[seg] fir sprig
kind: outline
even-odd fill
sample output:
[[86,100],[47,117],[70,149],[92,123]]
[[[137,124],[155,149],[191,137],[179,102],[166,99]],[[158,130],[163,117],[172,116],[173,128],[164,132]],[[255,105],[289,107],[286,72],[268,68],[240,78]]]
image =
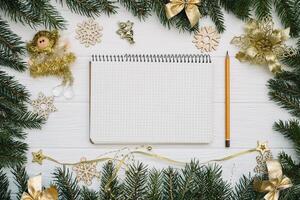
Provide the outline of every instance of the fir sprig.
[[102,3],[98,0],[86,0],[82,1],[74,0],[56,0],[59,1],[63,6],[64,4],[65,3],[70,10],[75,13],[89,17],[95,17],[100,15],[102,7],[101,4]]
[[14,182],[18,189],[16,195],[17,199],[21,199],[23,192],[27,191],[28,185],[27,187],[27,183],[29,179],[29,177],[26,171],[25,167],[24,167],[21,165],[17,165],[17,166],[13,168],[12,173],[14,176]]
[[275,123],[274,125],[274,129],[282,134],[287,138],[293,142],[297,153],[300,157],[300,125],[298,120],[294,119],[293,119],[286,122],[285,122],[281,120],[280,121]]
[[122,5],[135,16],[136,16],[140,19],[145,19],[149,16],[151,15],[152,4],[152,0],[119,0],[120,4]]
[[21,39],[17,34],[13,33],[11,29],[9,27],[8,23],[5,21],[0,17],[0,52],[3,52],[0,54],[0,58],[2,58],[2,60],[5,55],[11,55],[11,54],[16,56],[16,54],[23,54],[25,53],[25,49],[24,44],[21,40]]
[[[96,191],[88,189],[87,187],[83,187],[83,189],[81,191],[81,200],[97,200],[98,198],[98,193]],[[103,200],[102,198],[101,200]]]
[[118,177],[116,177],[114,178],[115,171],[115,167],[113,163],[112,162],[109,162],[105,163],[102,169],[102,175],[101,177],[99,195],[101,200],[118,200],[118,199],[120,196],[122,188],[121,187]]
[[179,195],[179,175],[178,171],[171,167],[169,167],[163,171],[163,199],[166,200],[174,200],[178,199]]
[[262,193],[257,193],[259,192],[254,191],[253,184],[253,176],[252,178],[250,174],[247,176],[243,175],[236,184],[234,189],[234,193],[232,195],[232,199],[235,200],[249,200],[258,199],[262,199],[263,195]]
[[122,195],[122,199],[127,200],[144,200],[147,192],[147,186],[146,188],[147,178],[147,166],[146,166],[142,163],[138,163],[136,164],[130,165],[126,171],[126,175],[123,187]]
[[0,50],[0,64],[1,66],[5,66],[21,72],[23,71],[27,68],[25,63],[17,56],[12,54],[6,53],[4,51]]
[[0,199],[3,200],[11,200],[10,195],[11,197],[11,191],[9,189],[9,182],[7,177],[5,173],[3,172],[1,166],[0,169]]
[[259,19],[263,19],[265,17],[271,17],[272,7],[272,0],[255,0],[254,2],[253,0],[253,5],[255,12],[256,17]]
[[59,194],[59,199],[62,200],[76,200],[80,199],[80,193],[81,191],[78,185],[78,183],[76,179],[74,180],[73,181],[72,174],[69,170],[70,169],[62,168],[56,168],[53,174],[54,178],[54,183],[58,190]]
[[151,169],[148,175],[147,191],[147,195],[146,199],[149,200],[163,200],[163,196],[161,192],[162,190],[162,173],[156,169]]
[[45,27],[49,29],[65,29],[66,27],[66,22],[62,16],[60,14],[55,8],[56,7],[52,6],[48,0],[26,0],[29,2],[34,13],[37,13],[39,16],[40,23]]
[[291,31],[291,35],[295,37],[299,36],[300,31],[300,27],[299,22],[300,24],[300,20],[299,13],[300,5],[298,2],[297,4],[295,0],[274,0],[274,4],[276,12],[281,20],[282,24],[286,27],[290,27]]

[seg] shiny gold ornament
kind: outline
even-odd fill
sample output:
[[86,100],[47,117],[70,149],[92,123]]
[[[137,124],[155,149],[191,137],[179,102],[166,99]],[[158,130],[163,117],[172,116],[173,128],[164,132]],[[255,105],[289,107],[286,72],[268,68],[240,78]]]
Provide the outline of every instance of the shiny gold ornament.
[[74,63],[76,58],[74,54],[68,51],[68,45],[66,44],[63,45],[59,44],[59,36],[58,31],[49,31],[43,30],[45,31],[39,31],[34,37],[32,41],[27,44],[27,49],[30,56],[29,63],[28,61],[30,74],[33,77],[54,76],[58,77],[62,79],[62,86],[72,86],[74,79],[70,68],[72,63]]
[[120,22],[119,25],[119,29],[117,30],[117,34],[120,35],[121,39],[126,39],[130,44],[134,44],[135,42],[133,38],[133,33],[134,35],[133,28],[133,22],[128,21],[126,22]]
[[246,23],[245,30],[246,33],[243,35],[232,39],[231,43],[237,46],[242,50],[236,54],[236,58],[241,62],[249,62],[253,64],[266,65],[268,66],[270,71],[274,73],[277,73],[281,71],[281,64],[279,63],[279,59],[286,57],[294,56],[297,52],[294,48],[288,47],[285,43],[289,38],[290,28],[284,29],[274,29],[274,24],[271,18],[264,18],[262,21],[250,20]]
[[282,174],[282,169],[281,165],[278,161],[274,160],[270,160],[266,162],[268,172],[269,180],[265,181],[255,180],[254,183],[254,188],[256,191],[263,192],[267,192],[267,193],[264,197],[265,200],[278,200],[279,198],[279,194],[281,190],[284,190],[290,187],[292,187],[292,183],[290,179]]
[[166,4],[165,9],[167,18],[170,19],[175,16],[179,14],[182,10],[185,10],[186,15],[191,25],[191,27],[194,27],[198,22],[202,16],[198,8],[198,6],[201,2],[201,0],[170,0],[170,3]]
[[23,193],[21,197],[21,200],[58,200],[58,194],[57,189],[53,186],[50,187],[44,190],[42,190],[42,178],[40,174],[39,176],[33,177],[28,180],[28,193],[26,192]]

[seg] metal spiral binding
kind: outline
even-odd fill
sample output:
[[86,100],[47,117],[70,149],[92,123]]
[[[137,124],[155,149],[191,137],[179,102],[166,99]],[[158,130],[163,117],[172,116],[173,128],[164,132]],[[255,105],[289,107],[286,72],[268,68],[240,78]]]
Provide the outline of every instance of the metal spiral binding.
[[92,57],[92,62],[149,62],[176,63],[212,63],[210,55],[206,54],[133,54],[113,55],[101,55],[93,54]]

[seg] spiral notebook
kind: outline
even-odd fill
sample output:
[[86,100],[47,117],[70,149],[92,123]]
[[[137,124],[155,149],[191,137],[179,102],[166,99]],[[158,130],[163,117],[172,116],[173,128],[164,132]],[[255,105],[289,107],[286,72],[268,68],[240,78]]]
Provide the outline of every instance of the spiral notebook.
[[211,142],[213,134],[212,124],[213,86],[213,67],[210,55],[126,55],[93,55],[90,64],[90,139],[93,144],[134,144],[141,143],[145,144],[154,143],[163,143],[167,144],[176,143],[188,144],[189,143],[207,143]]

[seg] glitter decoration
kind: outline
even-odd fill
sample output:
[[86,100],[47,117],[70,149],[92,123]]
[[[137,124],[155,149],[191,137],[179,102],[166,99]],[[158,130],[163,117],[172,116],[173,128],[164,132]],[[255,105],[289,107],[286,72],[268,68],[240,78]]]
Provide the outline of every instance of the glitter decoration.
[[276,73],[280,73],[282,70],[282,64],[279,62],[284,58],[295,56],[298,52],[296,49],[287,45],[287,42],[290,37],[290,28],[280,29],[275,28],[273,20],[269,17],[266,17],[260,20],[256,20],[252,19],[247,21],[245,28],[245,33],[239,36],[234,37],[230,43],[236,46],[241,50],[236,54],[236,58],[241,62],[247,62],[253,64],[267,66],[271,72]]
[[268,150],[261,154],[256,157],[257,166],[254,168],[254,172],[257,174],[267,174],[268,172],[266,162],[273,159],[273,156],[270,150]]
[[200,30],[195,33],[194,38],[195,39],[193,42],[197,48],[201,50],[202,53],[207,52],[211,52],[216,50],[219,44],[220,38],[220,36],[218,32],[214,27],[210,26],[206,27],[202,27]]
[[85,47],[88,47],[96,45],[96,44],[101,42],[102,30],[104,29],[94,20],[90,19],[90,20],[82,22],[83,23],[78,23],[76,31],[77,34],[76,37],[80,42],[80,43],[85,45]]
[[33,108],[33,111],[43,118],[48,119],[49,114],[57,111],[57,109],[54,105],[54,97],[52,96],[46,97],[41,91],[38,95],[38,98],[35,100],[31,101],[31,104]]
[[120,22],[119,25],[119,29],[117,30],[117,34],[119,34],[121,38],[122,39],[126,39],[130,44],[134,44],[135,42],[133,38],[133,33],[134,35],[133,28],[133,24],[135,23],[128,21],[126,22]]
[[91,185],[94,178],[100,178],[100,172],[97,171],[97,162],[87,162],[87,160],[84,156],[82,159],[81,157],[80,163],[79,163],[73,167],[73,171],[77,172],[76,173],[76,178],[79,182],[82,181],[87,185]]

